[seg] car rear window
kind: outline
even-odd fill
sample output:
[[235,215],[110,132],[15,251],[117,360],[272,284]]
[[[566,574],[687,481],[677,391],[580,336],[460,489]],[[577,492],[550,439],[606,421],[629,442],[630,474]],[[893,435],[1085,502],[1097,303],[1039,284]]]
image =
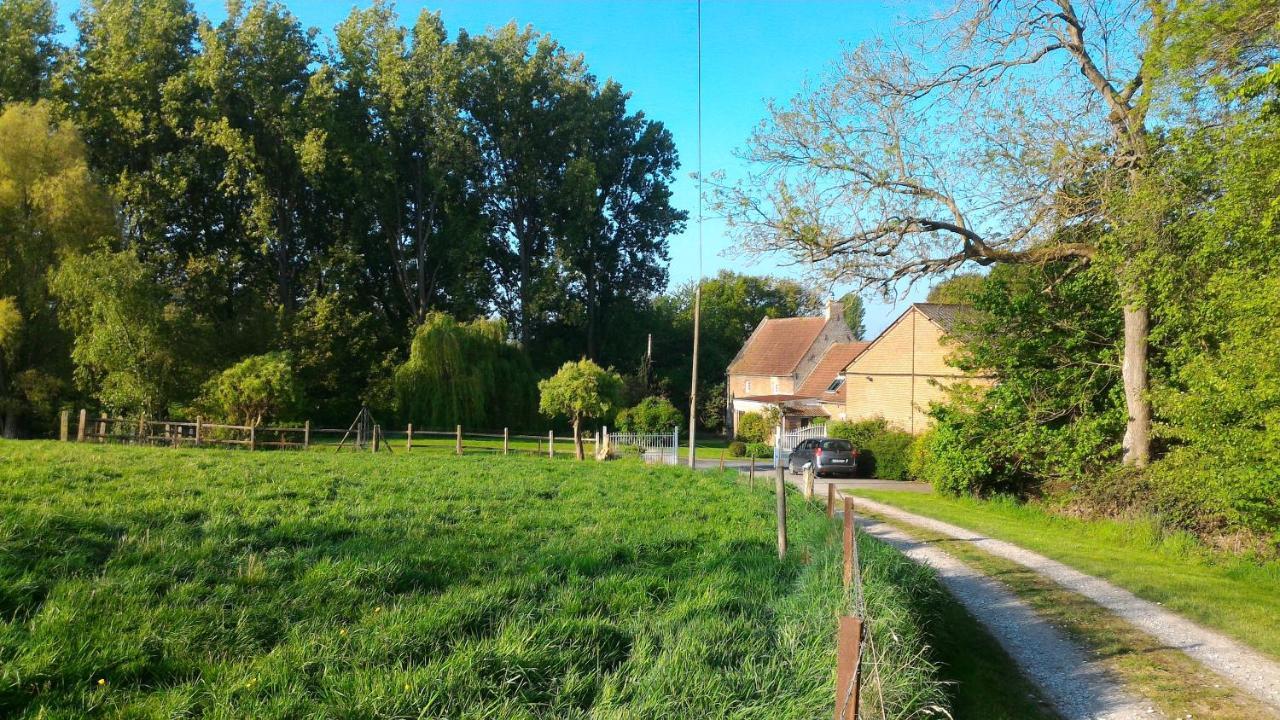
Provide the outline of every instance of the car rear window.
[[821,445],[822,449],[825,450],[841,452],[847,452],[852,450],[852,446],[850,442],[846,440],[824,440]]

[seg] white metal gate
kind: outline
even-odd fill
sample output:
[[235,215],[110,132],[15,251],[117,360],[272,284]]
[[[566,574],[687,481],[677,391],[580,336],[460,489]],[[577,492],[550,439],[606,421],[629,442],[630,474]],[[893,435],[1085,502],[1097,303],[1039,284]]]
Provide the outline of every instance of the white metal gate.
[[785,433],[780,437],[775,449],[775,463],[784,462],[793,449],[802,442],[809,439],[823,438],[827,435],[825,425],[810,425],[810,426]]
[[632,433],[608,432],[608,438],[611,446],[631,446],[640,448],[644,460],[649,463],[660,464],[678,464],[679,436],[679,429],[674,427],[671,433]]

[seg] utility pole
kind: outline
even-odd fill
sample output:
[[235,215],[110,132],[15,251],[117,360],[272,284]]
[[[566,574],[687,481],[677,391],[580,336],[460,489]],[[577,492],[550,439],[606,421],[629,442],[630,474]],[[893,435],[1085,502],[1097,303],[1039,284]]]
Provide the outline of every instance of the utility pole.
[[697,126],[698,216],[697,220],[698,238],[698,280],[695,292],[694,317],[693,351],[691,368],[692,372],[689,420],[689,443],[688,464],[691,469],[696,468],[696,444],[697,398],[699,341],[700,329],[700,304],[703,273],[702,260],[703,204],[702,152],[702,45],[701,0],[698,0],[697,9]]

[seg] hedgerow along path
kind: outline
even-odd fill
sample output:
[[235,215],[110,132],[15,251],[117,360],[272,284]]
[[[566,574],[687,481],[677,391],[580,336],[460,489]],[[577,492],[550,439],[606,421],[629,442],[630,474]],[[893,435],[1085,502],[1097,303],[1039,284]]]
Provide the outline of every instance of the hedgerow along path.
[[[788,516],[793,550],[782,563],[776,558],[772,492],[745,488],[726,475],[621,462],[599,464],[517,458],[308,453],[257,453],[41,442],[0,444],[0,716],[255,717],[671,717],[810,718],[832,712],[835,618],[846,612],[837,528],[811,506],[793,502]],[[917,604],[935,588],[929,575],[878,543],[862,543],[870,614],[897,643],[879,659],[896,682],[885,689],[887,717],[908,717],[946,703],[925,650]]]

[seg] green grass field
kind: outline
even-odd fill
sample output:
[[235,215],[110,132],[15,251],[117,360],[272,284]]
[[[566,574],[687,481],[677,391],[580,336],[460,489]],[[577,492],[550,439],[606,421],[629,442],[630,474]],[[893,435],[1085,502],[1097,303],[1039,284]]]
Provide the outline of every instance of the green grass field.
[[1023,546],[1086,572],[1103,578],[1200,623],[1218,630],[1280,659],[1280,561],[1265,562],[1209,550],[1185,533],[1163,533],[1153,523],[1079,519],[1053,515],[1036,506],[1003,500],[989,501],[888,491],[856,491],[860,495]]
[[[646,467],[634,462],[586,463],[515,457],[314,453],[152,448],[0,441],[0,717],[409,718],[813,718],[832,712],[835,619],[848,608],[840,581],[838,529],[814,508],[794,500],[789,514],[793,551],[783,563],[775,558],[772,492],[736,484],[731,475]],[[931,575],[877,542],[862,540],[867,586],[888,718],[920,717],[949,703],[925,630],[941,599]]]

